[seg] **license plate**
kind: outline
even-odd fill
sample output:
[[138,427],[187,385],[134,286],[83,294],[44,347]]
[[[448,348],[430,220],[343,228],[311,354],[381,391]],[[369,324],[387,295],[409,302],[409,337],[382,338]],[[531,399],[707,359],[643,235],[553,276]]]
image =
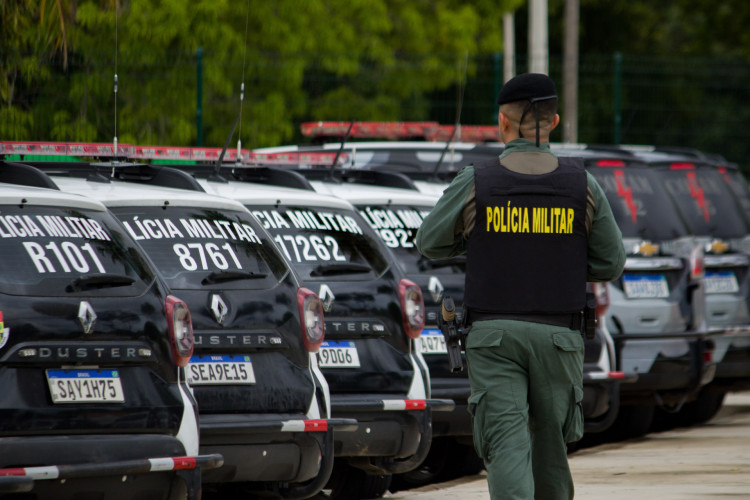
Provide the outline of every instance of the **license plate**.
[[318,355],[319,359],[319,365],[324,368],[355,367],[360,367],[360,362],[355,342],[351,341],[341,341],[337,342],[331,341],[324,341],[321,345]]
[[730,271],[717,271],[713,272],[707,271],[704,280],[707,294],[730,293],[735,293],[739,291],[739,286],[734,272]]
[[192,385],[216,385],[255,384],[256,381],[250,356],[246,355],[196,355],[191,357],[187,370],[188,381]]
[[430,329],[424,328],[419,338],[420,342],[420,350],[422,354],[446,354],[447,350],[444,336],[443,336],[441,331],[437,329]]
[[119,374],[116,370],[78,369],[72,370],[47,370],[46,375],[53,403],[124,403],[124,394]]
[[623,277],[624,290],[628,298],[665,298],[669,296],[669,288],[665,275],[633,275],[625,274]]

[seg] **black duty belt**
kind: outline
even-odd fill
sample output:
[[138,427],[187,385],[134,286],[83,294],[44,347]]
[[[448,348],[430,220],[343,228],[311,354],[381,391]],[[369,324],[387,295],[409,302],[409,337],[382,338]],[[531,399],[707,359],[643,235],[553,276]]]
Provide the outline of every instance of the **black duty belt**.
[[471,325],[474,321],[501,320],[513,320],[544,324],[563,327],[573,330],[580,330],[582,325],[582,312],[574,313],[548,314],[499,313],[494,313],[480,312],[471,310],[468,312],[467,325]]

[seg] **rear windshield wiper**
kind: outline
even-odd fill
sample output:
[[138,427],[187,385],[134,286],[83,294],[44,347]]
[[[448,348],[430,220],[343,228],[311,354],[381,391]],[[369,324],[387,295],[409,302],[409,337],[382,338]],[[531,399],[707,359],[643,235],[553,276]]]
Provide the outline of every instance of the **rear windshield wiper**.
[[214,284],[229,281],[243,280],[264,279],[269,275],[265,273],[257,273],[249,271],[218,271],[216,272],[212,272],[205,277],[201,282],[203,285],[210,284]]
[[437,259],[420,258],[418,262],[418,266],[420,271],[424,271],[428,270],[453,266],[465,266],[466,262],[466,256],[458,256],[453,258],[436,260]]
[[332,263],[330,264],[323,264],[316,267],[310,273],[311,276],[326,276],[339,274],[362,273],[367,273],[373,270],[371,267],[367,265],[354,263]]
[[132,285],[136,280],[136,279],[126,275],[107,273],[102,273],[100,274],[90,274],[82,275],[72,281],[69,287],[69,291],[80,291],[95,288],[102,288],[126,286]]

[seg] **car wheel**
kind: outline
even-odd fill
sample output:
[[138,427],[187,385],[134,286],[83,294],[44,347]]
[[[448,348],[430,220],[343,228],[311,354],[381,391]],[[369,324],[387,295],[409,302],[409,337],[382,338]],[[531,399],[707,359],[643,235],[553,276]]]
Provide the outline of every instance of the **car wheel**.
[[342,460],[336,460],[332,475],[326,487],[315,499],[346,500],[360,500],[381,498],[388,490],[391,484],[393,476],[389,474],[385,475],[375,475],[367,474],[362,470],[354,467]]
[[695,401],[685,404],[679,413],[682,421],[684,425],[694,425],[706,423],[712,419],[721,410],[726,393],[715,391],[702,391]]

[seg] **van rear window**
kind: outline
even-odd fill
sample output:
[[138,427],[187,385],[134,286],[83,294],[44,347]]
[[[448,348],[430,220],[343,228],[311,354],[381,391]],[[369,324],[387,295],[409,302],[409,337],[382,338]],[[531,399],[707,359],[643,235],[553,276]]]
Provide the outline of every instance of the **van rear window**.
[[359,213],[379,235],[384,242],[392,251],[406,273],[415,274],[428,272],[432,274],[465,274],[465,259],[434,260],[423,257],[416,247],[415,242],[416,234],[422,222],[432,209],[430,208],[400,204],[394,204],[382,205],[373,204],[358,206]]
[[693,169],[669,169],[660,167],[656,170],[660,175],[664,186],[672,197],[692,234],[699,236],[708,236],[725,239],[740,238],[745,236],[748,232],[747,224],[738,210],[734,201],[730,190],[726,185],[717,171],[711,167],[701,167]]
[[355,280],[370,279],[383,273],[388,267],[387,259],[381,250],[382,243],[357,213],[351,210],[328,208],[315,208],[291,206],[283,207],[249,206],[250,211],[257,217],[272,236],[277,246],[285,257],[292,263],[303,279],[325,279],[333,276]]
[[2,206],[0,210],[0,292],[16,295],[88,295],[129,296],[141,294],[154,278],[152,269],[144,259],[142,252],[110,213],[64,207],[38,206]]
[[590,168],[589,172],[593,175],[604,191],[623,236],[627,238],[636,238],[654,241],[668,241],[685,236],[689,233],[678,212],[661,183],[656,172],[646,167],[630,167],[618,168],[609,167],[605,168]]
[[284,277],[288,268],[272,242],[251,215],[246,212],[193,207],[114,207],[113,211],[131,235],[145,250],[169,285],[175,289],[190,289],[213,285],[236,289],[264,289],[272,287]]

